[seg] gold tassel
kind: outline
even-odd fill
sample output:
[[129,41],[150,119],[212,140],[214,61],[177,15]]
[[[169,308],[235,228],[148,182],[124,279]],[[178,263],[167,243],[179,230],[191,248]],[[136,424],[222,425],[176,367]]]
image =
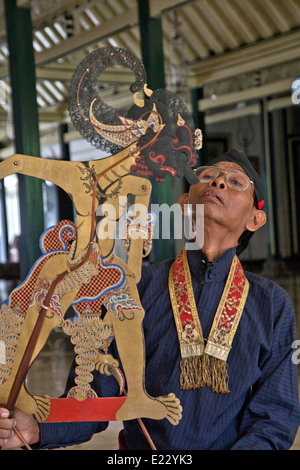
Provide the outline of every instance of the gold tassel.
[[185,390],[201,388],[205,386],[211,386],[213,392],[220,393],[229,393],[228,384],[228,366],[226,362],[209,356],[205,353],[200,356],[195,356],[182,358],[180,364],[181,369],[180,382],[180,386],[181,390]]
[[217,393],[229,393],[230,391],[228,387],[228,365],[225,361],[218,359],[214,357],[211,357],[211,363],[212,391],[216,392]]
[[207,385],[211,385],[210,373],[209,368],[209,359],[207,355],[204,354],[200,356],[194,356],[181,359],[180,366],[181,366],[180,387],[183,390],[194,389],[203,387]]

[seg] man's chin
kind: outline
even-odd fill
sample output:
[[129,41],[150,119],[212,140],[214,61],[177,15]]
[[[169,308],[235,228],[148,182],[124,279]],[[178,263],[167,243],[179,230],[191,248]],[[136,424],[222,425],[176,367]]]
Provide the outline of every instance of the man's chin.
[[203,203],[204,221],[213,221],[222,225],[226,225],[227,223],[227,219],[225,216],[225,211],[224,206],[219,203],[207,202],[209,203]]

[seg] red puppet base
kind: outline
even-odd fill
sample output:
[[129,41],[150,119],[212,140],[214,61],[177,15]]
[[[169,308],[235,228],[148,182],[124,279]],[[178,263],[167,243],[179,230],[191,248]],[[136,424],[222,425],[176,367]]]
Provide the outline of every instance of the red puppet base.
[[68,398],[58,399],[51,399],[51,410],[47,418],[44,422],[48,423],[57,422],[79,422],[102,421],[115,421],[117,412],[124,403],[127,397],[110,397],[108,398],[88,398],[83,401],[79,401],[75,399]]

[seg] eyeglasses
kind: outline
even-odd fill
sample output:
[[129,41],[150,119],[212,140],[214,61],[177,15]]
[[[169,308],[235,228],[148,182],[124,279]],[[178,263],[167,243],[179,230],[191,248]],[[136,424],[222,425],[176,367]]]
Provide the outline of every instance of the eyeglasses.
[[216,179],[220,174],[224,174],[226,183],[229,188],[238,191],[244,191],[248,188],[251,183],[253,187],[253,183],[246,174],[241,172],[237,170],[226,171],[222,169],[215,166],[202,166],[194,170],[195,173],[201,183],[208,183]]

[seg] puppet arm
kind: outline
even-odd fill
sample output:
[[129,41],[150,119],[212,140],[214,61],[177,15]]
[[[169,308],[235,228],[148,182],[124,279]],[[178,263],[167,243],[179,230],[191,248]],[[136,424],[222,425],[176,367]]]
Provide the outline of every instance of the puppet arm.
[[[143,178],[137,178],[136,176],[128,175],[124,180],[123,193],[126,189],[128,194],[135,194],[135,200],[133,208],[135,213],[134,215],[138,217],[140,225],[145,228],[146,224],[146,220],[151,192],[151,183],[147,180]],[[135,283],[139,282],[141,275],[142,258],[144,238],[143,239],[143,234],[138,228],[135,233],[132,234],[128,255],[127,266],[133,275]]]

